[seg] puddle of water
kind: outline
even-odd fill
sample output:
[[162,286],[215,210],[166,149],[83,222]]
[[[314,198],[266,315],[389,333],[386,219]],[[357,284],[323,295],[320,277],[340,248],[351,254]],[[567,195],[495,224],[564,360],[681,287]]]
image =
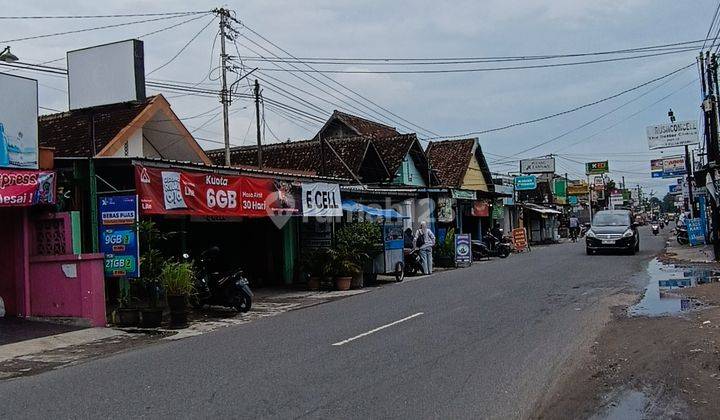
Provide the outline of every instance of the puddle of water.
[[693,309],[699,305],[696,301],[673,294],[673,290],[695,286],[706,283],[717,282],[720,278],[720,271],[682,267],[662,263],[656,259],[649,262],[647,270],[650,279],[642,300],[628,309],[629,316],[655,316],[670,315]]
[[597,420],[615,420],[638,419],[644,418],[645,409],[649,401],[648,397],[644,393],[634,390],[630,390],[623,393],[619,398],[617,402],[613,402],[604,412],[595,415],[590,419]]

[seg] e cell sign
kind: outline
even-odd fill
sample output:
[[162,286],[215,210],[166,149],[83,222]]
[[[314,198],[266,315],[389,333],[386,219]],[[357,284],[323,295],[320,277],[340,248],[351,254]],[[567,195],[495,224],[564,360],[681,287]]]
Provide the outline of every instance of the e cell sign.
[[302,183],[302,199],[303,215],[313,217],[329,217],[342,216],[342,210],[341,203],[340,188],[338,184],[320,183]]

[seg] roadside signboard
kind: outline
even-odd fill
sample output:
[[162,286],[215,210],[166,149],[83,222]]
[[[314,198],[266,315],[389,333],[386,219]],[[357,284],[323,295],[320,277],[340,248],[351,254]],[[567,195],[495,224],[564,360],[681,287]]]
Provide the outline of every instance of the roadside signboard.
[[327,217],[342,216],[340,188],[338,184],[320,183],[302,183],[301,187],[302,193],[301,198],[303,215],[310,217]]
[[0,169],[0,207],[23,207],[38,204],[54,204],[56,201],[56,179],[55,172],[51,171],[42,171],[12,170]]
[[700,218],[693,218],[691,219],[687,219],[687,224],[688,236],[691,247],[705,243],[705,231],[703,223]]
[[610,195],[610,202],[613,207],[618,206],[622,206],[624,203],[624,199],[621,193],[614,193]]
[[437,200],[436,207],[437,221],[441,223],[449,223],[455,220],[455,213],[453,209],[453,199],[449,197],[439,197]]
[[537,180],[536,176],[532,175],[528,175],[526,176],[519,176],[514,178],[515,189],[519,191],[526,190],[533,190],[537,188]]
[[515,250],[519,252],[525,250],[527,246],[526,232],[524,228],[516,228],[512,230],[512,240],[515,247]]
[[467,190],[452,189],[451,194],[452,198],[459,199],[470,200],[474,200],[478,197],[477,196],[475,191]]
[[589,193],[589,189],[588,185],[584,182],[579,183],[581,184],[571,184],[567,186],[567,194],[571,196],[582,195],[586,195]]
[[554,179],[554,192],[555,200],[556,204],[567,204],[567,181],[564,179]]
[[8,74],[0,73],[0,121],[0,167],[32,169],[38,169],[38,82],[35,80]]
[[650,161],[651,171],[651,177],[654,178],[662,178],[663,176],[663,159],[653,159]]
[[135,278],[140,276],[138,235],[136,223],[138,219],[138,201],[136,195],[127,195],[123,196],[106,196],[99,198],[99,204],[98,209],[100,217],[99,235],[100,243],[100,251],[105,254],[104,271],[106,277],[112,277]]
[[455,234],[455,261],[458,266],[464,265],[468,265],[472,263],[471,240],[471,234]]
[[674,184],[668,186],[669,190],[669,194],[678,194],[682,193],[682,189],[681,185]]
[[673,156],[664,158],[651,160],[651,174],[652,178],[671,178],[686,174],[685,160],[684,156]]
[[536,158],[534,159],[524,159],[520,161],[520,172],[524,174],[551,173],[555,172],[555,158]]
[[[136,165],[135,170],[135,182],[140,201],[140,210],[145,214],[238,217],[259,217],[300,215],[302,206],[291,183],[273,179],[169,169],[154,168]],[[332,198],[327,196],[323,200]]]
[[688,121],[682,121],[669,124],[661,124],[647,127],[646,132],[648,141],[648,145],[651,150],[656,149],[689,145],[696,144],[699,142],[698,129],[697,121],[690,120]]
[[593,180],[593,184],[595,192],[596,191],[602,191],[604,190],[605,182],[603,177],[601,176],[595,176]]
[[477,217],[488,217],[490,214],[490,202],[483,200],[477,200],[472,203],[471,211],[471,215]]
[[568,196],[568,204],[572,206],[574,206],[578,205],[578,197],[574,195],[570,195],[572,196]]
[[597,162],[590,162],[586,163],[586,174],[589,175],[594,175],[592,174],[598,175],[603,174],[609,172],[609,161],[599,161]]

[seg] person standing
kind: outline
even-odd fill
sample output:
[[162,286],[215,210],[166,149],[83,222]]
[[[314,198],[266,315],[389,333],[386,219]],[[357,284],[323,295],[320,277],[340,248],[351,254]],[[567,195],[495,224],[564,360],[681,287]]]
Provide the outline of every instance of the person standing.
[[435,244],[435,236],[431,230],[427,228],[427,224],[423,221],[420,225],[420,228],[415,232],[414,239],[415,248],[420,249],[420,254],[422,266],[423,274],[432,274],[433,263],[432,258],[432,251]]

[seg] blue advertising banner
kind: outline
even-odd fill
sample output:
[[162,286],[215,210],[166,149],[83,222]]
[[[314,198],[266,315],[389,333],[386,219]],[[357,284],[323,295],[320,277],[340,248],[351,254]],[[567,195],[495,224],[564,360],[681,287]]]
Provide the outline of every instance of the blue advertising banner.
[[522,190],[533,190],[537,188],[537,180],[536,176],[532,175],[526,176],[519,176],[514,178],[515,190],[521,191]]
[[455,234],[455,261],[457,265],[468,265],[472,263],[471,240],[471,234]]
[[705,229],[701,219],[699,218],[693,218],[691,219],[687,219],[687,226],[690,245],[694,246],[705,243]]
[[106,277],[139,277],[139,248],[136,224],[138,217],[138,201],[136,195],[126,196],[108,196],[100,198],[98,209],[100,217],[99,235],[100,251],[105,254],[104,272]]
[[576,196],[568,196],[568,204],[573,206],[578,205],[578,197]]
[[671,194],[678,194],[682,193],[681,185],[673,184],[668,186],[669,192]]

